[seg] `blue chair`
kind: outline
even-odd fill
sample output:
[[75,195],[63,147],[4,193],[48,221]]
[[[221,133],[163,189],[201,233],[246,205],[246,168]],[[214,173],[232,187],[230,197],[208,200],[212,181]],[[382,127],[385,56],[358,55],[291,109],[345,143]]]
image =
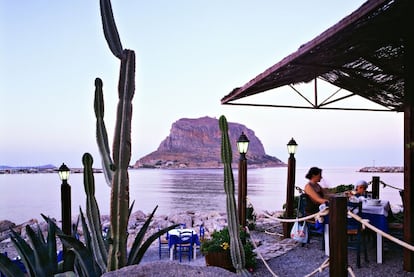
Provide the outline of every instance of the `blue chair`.
[[176,245],[176,253],[177,251],[179,256],[179,260],[181,263],[183,254],[187,253],[188,257],[188,259],[190,262],[193,255],[194,247],[195,242],[194,239],[193,231],[181,231],[180,234],[178,243]]
[[[362,225],[360,222],[349,216],[347,218],[347,225],[348,245],[348,249],[353,249],[357,251],[357,258],[356,262],[359,269],[361,265],[360,259],[361,247],[363,248],[365,261],[368,262],[367,251],[365,236],[362,229]],[[347,206],[348,210],[361,217],[362,215],[362,202],[349,202],[348,200]]]
[[[314,219],[309,219],[311,220],[306,220],[306,224],[308,228],[308,243],[310,242],[311,236],[320,236],[321,238],[321,249],[323,250],[325,249],[324,232],[324,226],[323,224],[318,222]],[[307,201],[310,201],[305,193],[300,193],[298,201],[299,201],[298,206],[298,213],[299,217],[303,217],[307,216],[306,211],[306,207]]]
[[[13,263],[19,267],[23,273],[27,273],[27,271],[20,257],[15,257],[17,258],[12,259],[12,263]],[[1,271],[0,273],[0,277],[6,277]],[[5,256],[8,257],[8,256],[7,252],[1,253]]]
[[204,223],[200,225],[199,230],[199,238],[202,242],[203,239],[204,241],[205,231]]
[[[162,253],[164,252],[169,254],[170,249],[169,249],[168,232],[167,232],[165,236],[159,236],[158,239],[158,245],[159,255],[159,259],[162,259]],[[160,230],[159,228],[158,230]]]

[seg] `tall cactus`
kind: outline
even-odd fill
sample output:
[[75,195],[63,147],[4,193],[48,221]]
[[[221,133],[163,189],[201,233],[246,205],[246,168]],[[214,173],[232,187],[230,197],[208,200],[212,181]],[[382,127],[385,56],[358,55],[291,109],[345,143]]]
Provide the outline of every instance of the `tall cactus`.
[[110,218],[111,224],[111,242],[109,250],[107,267],[109,271],[121,268],[127,264],[127,228],[129,208],[129,183],[128,168],[131,156],[131,130],[132,108],[132,101],[135,89],[135,53],[131,50],[123,49],[120,40],[113,16],[110,0],[100,0],[100,6],[102,22],[105,37],[112,53],[121,61],[119,82],[118,87],[119,100],[117,110],[117,115],[112,152],[113,162],[110,155],[107,135],[105,125],[103,119],[103,101],[102,82],[98,77],[95,81],[95,112],[97,120],[97,138],[99,150],[102,157],[103,168],[107,182],[110,184],[112,189],[111,194]]
[[222,133],[221,142],[221,158],[224,165],[224,189],[226,193],[226,203],[229,233],[230,237],[230,251],[233,265],[237,273],[247,277],[251,275],[245,267],[245,255],[243,245],[240,238],[240,229],[239,221],[237,217],[236,203],[234,195],[234,179],[231,165],[232,161],[232,150],[228,133],[228,126],[226,118],[222,115],[219,119],[219,125]]

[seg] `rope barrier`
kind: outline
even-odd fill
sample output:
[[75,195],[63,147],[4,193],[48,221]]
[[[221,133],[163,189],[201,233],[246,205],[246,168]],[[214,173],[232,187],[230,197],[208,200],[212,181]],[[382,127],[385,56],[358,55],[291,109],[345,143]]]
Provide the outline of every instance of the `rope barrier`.
[[307,275],[305,275],[305,277],[309,277],[315,275],[316,273],[320,273],[326,268],[329,266],[329,258],[327,259],[322,263],[320,267],[319,267],[309,274]]
[[283,237],[284,235],[277,232],[270,232],[269,230],[278,226],[275,226],[277,225],[270,227],[264,230],[266,231],[263,231],[267,234],[272,235]]
[[356,276],[353,271],[351,267],[349,267],[347,268],[349,275],[350,273],[351,277],[356,277]]
[[398,188],[394,186],[386,184],[386,183],[381,180],[380,181],[380,182],[383,186],[385,188],[387,186],[394,189],[401,191],[403,191],[403,189]]
[[329,214],[329,208],[327,207],[322,210],[314,214],[308,216],[297,218],[289,219],[277,217],[274,216],[266,213],[264,213],[265,216],[269,218],[274,219],[281,222],[287,222],[289,223],[300,222],[315,218],[316,220],[317,218],[319,222],[323,222],[323,221],[322,217],[328,214]]
[[272,275],[272,276],[277,277],[279,276],[275,274],[277,273],[274,273],[268,264],[263,257],[259,251],[257,251],[257,245],[251,234],[249,229],[247,225],[246,227],[246,231],[249,235],[251,239],[251,241],[257,253],[264,264],[265,266]]

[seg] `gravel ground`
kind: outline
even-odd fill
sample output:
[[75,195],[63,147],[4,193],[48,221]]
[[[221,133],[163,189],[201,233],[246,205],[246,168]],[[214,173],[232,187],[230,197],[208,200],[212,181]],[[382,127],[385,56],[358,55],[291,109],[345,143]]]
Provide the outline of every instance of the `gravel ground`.
[[[372,277],[414,276],[414,272],[403,272],[403,252],[401,247],[385,239],[384,241],[383,264],[376,264],[376,248],[369,242],[368,262],[364,262],[363,253],[361,256],[361,267],[357,269],[355,251],[348,249],[348,260],[355,276]],[[321,249],[321,242],[316,238],[311,240],[311,243],[303,247],[299,246],[278,257],[269,260],[268,264],[273,271],[278,276],[287,276],[292,277],[301,276],[305,276],[315,270],[328,258]],[[253,276],[272,276],[261,261],[260,265]],[[323,271],[312,276],[322,277],[323,276],[329,276],[329,266]]]
[[[321,249],[321,238],[316,237],[312,237],[311,243],[304,246],[298,246],[278,257],[268,260],[267,263],[271,269],[277,276],[300,277],[306,276],[315,270],[328,258]],[[348,250],[348,260],[355,276],[372,277],[414,276],[414,272],[403,272],[403,252],[401,247],[385,239],[384,241],[383,264],[376,264],[376,251],[372,241],[368,242],[368,262],[364,262],[364,255],[361,256],[361,268],[356,268],[356,255],[354,250]],[[172,272],[180,270],[180,264],[178,260],[170,261],[167,253],[163,254],[161,261],[158,256],[158,247],[151,247],[147,252],[141,264],[152,263],[156,261],[167,262]],[[205,261],[203,256],[198,251],[196,260],[189,261],[185,258],[181,264],[188,266],[205,267]],[[257,268],[253,275],[262,277],[273,276],[260,259]],[[324,271],[316,273],[314,276],[320,277],[323,276],[329,276],[329,266]],[[177,276],[177,275],[164,272],[165,276]],[[209,271],[207,266],[203,272]],[[200,273],[196,276],[205,276]],[[147,275],[151,277],[157,275]]]
[[[141,274],[136,274],[130,275],[119,272],[118,275],[108,275],[111,276],[121,276],[125,277],[130,276],[192,276],[232,276],[232,273],[218,268],[206,266],[204,257],[197,249],[197,259],[189,261],[185,256],[181,263],[176,259],[170,262],[168,253],[162,253],[162,258],[159,260],[158,247],[156,242],[147,251],[141,263],[137,269]],[[291,277],[300,276],[306,276],[318,268],[327,258],[321,248],[321,244],[320,237],[312,237],[311,243],[304,246],[297,246],[283,254],[267,261],[268,265],[275,274],[280,277],[285,276]],[[355,276],[374,277],[410,276],[414,277],[414,272],[403,272],[403,254],[402,247],[384,239],[383,264],[376,264],[376,258],[375,247],[371,240],[368,245],[369,249],[368,256],[369,262],[365,262],[362,254],[361,261],[361,267],[357,269],[356,264],[355,250],[348,250],[348,259]],[[262,277],[273,276],[269,271],[261,260],[258,260],[258,266],[253,275]],[[11,242],[6,243],[3,241],[0,246],[2,251],[12,251]],[[314,276],[329,276],[329,266],[324,271],[316,273]],[[252,233],[253,237],[266,237],[262,231],[261,233]]]

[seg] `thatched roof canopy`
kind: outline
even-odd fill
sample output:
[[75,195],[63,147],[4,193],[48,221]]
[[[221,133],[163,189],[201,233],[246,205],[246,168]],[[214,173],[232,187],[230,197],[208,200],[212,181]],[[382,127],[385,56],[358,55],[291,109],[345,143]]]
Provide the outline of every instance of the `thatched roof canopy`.
[[280,87],[293,84],[308,82],[318,77],[336,86],[377,103],[389,110],[398,112],[403,111],[404,85],[403,67],[404,55],[404,37],[408,32],[408,10],[409,0],[373,0],[365,3],[358,9],[309,42],[301,46],[298,50],[266,70],[241,87],[235,88],[232,92],[221,99],[221,104],[236,104],[232,101]]

